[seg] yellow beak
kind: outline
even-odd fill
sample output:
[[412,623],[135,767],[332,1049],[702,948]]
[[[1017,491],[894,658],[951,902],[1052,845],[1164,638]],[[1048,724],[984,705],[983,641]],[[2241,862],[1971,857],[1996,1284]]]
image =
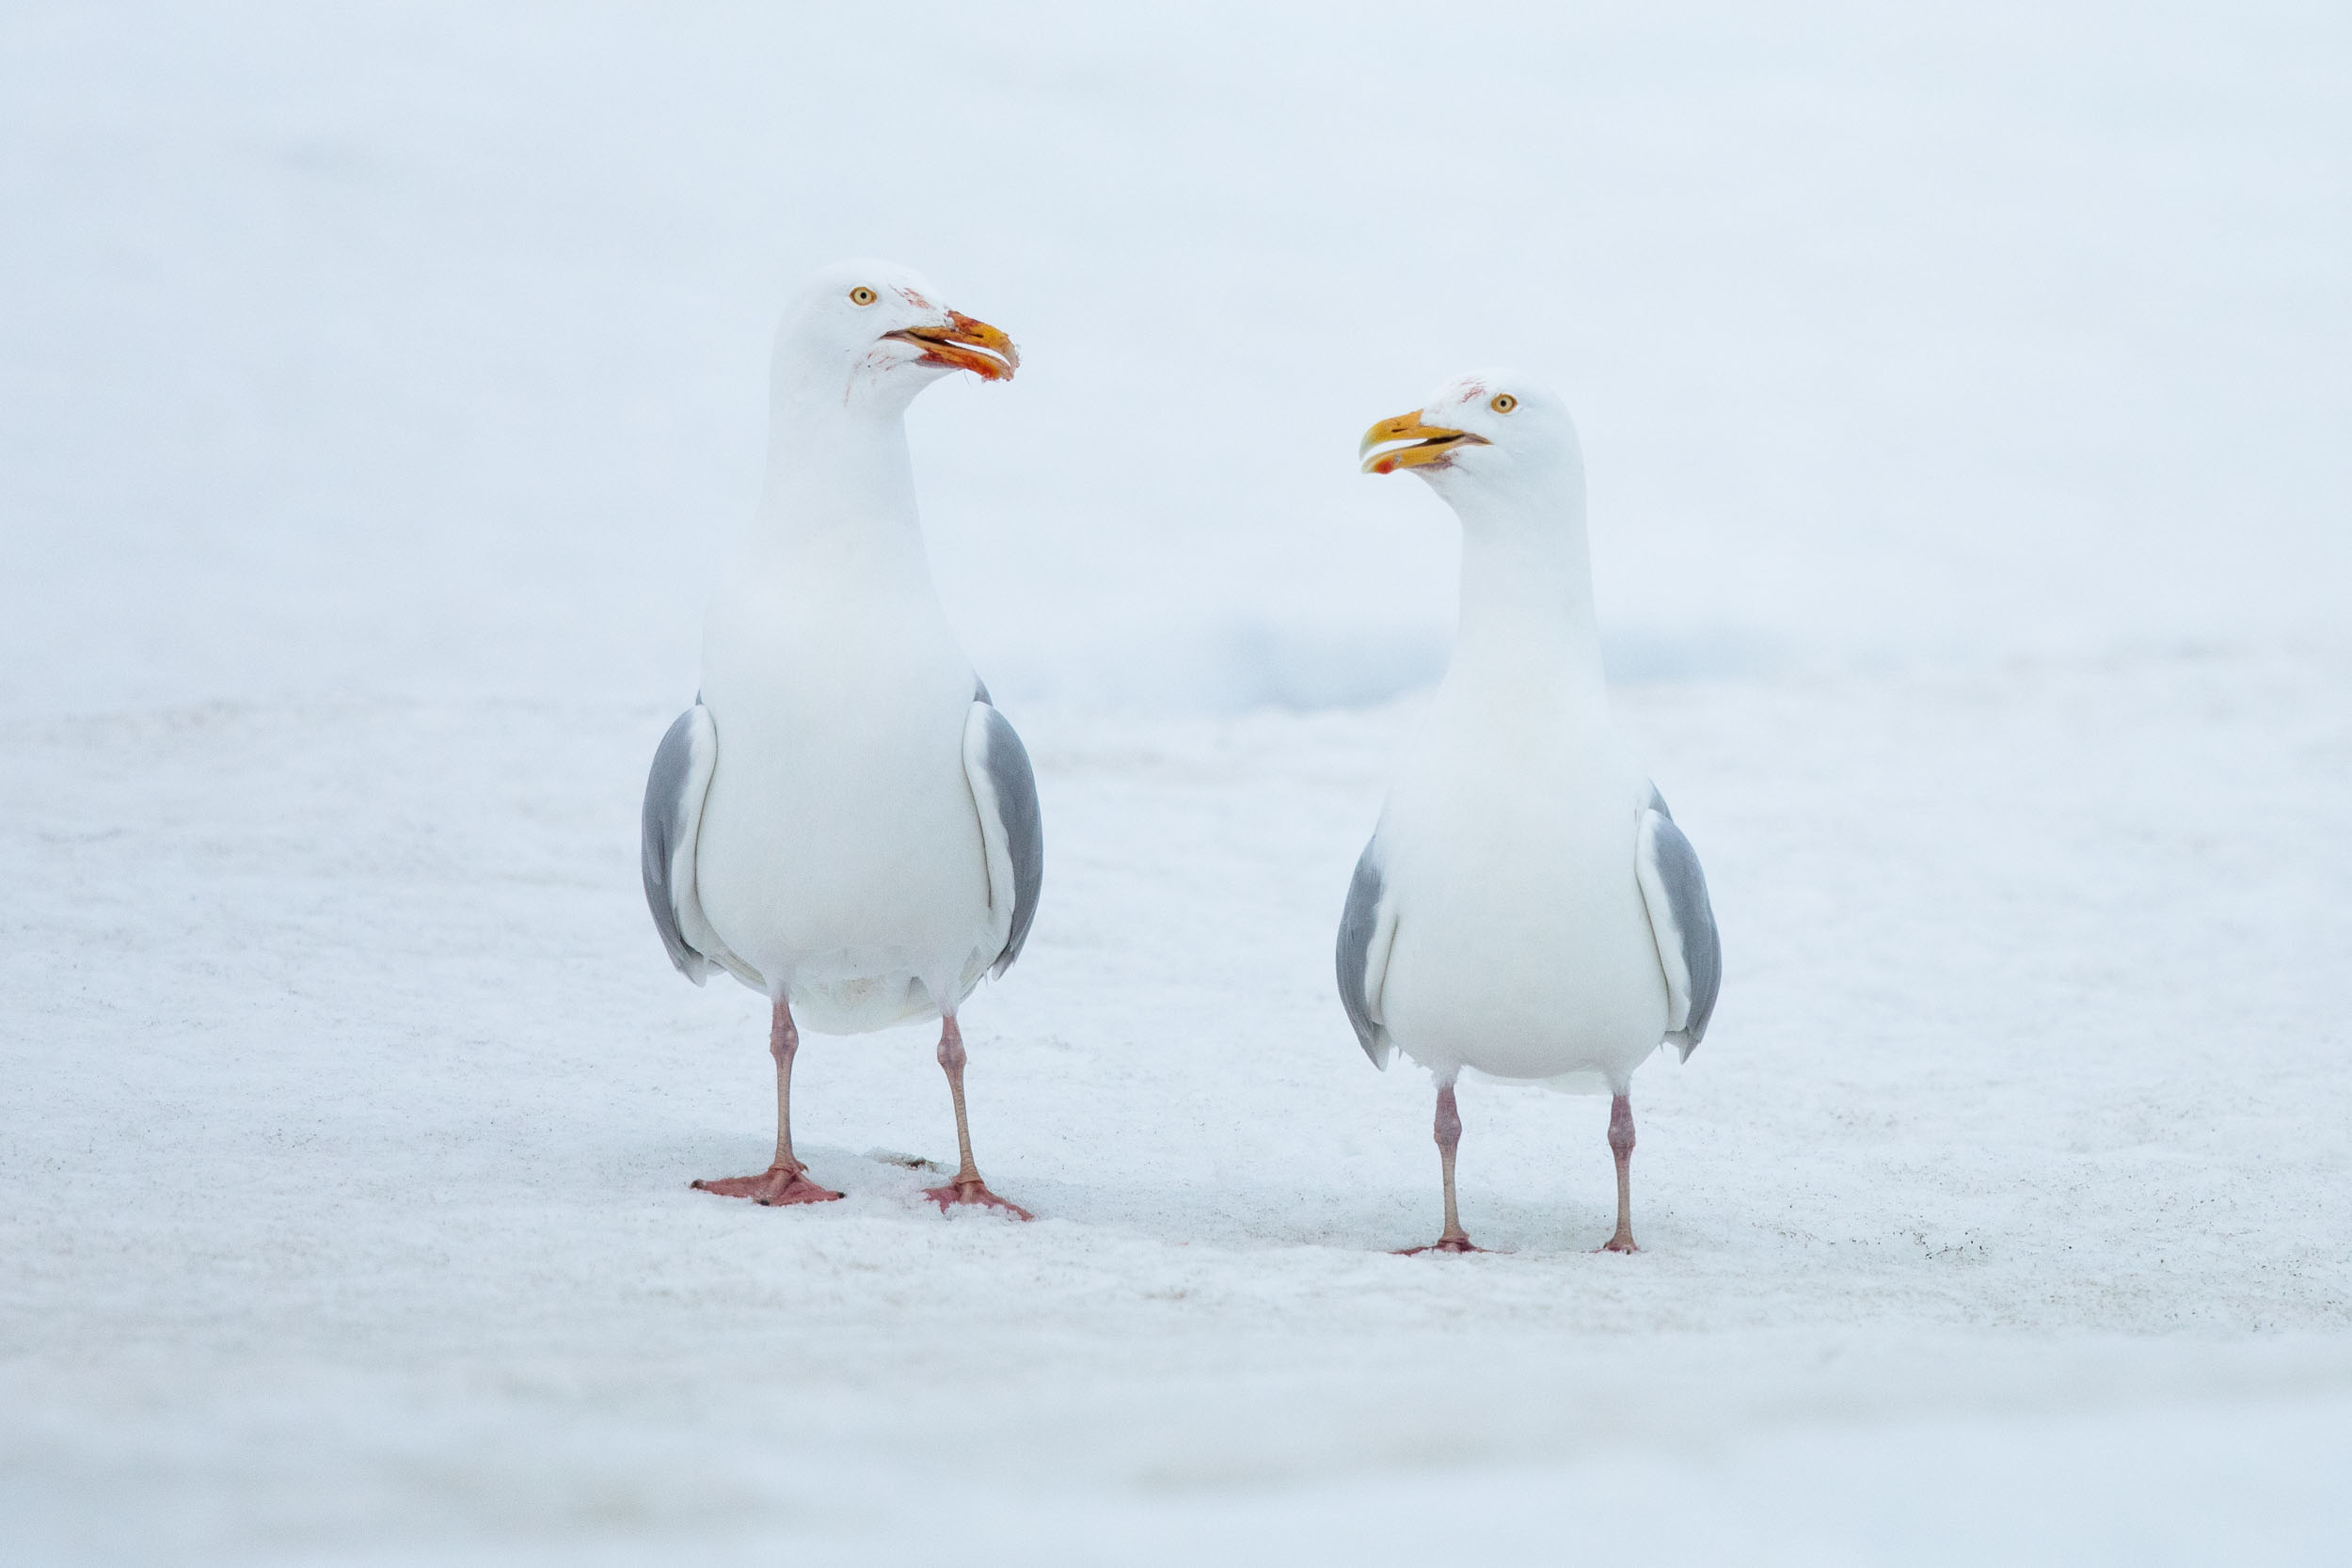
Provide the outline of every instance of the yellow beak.
[[918,363],[940,367],[969,370],[989,380],[1011,379],[1020,363],[1017,350],[1009,336],[998,328],[951,309],[947,326],[907,328],[884,336],[915,344],[925,350]]
[[1370,428],[1359,445],[1359,455],[1369,453],[1362,465],[1362,471],[1385,475],[1406,467],[1447,466],[1454,451],[1464,446],[1490,444],[1485,437],[1458,430],[1423,424],[1419,410],[1382,420]]

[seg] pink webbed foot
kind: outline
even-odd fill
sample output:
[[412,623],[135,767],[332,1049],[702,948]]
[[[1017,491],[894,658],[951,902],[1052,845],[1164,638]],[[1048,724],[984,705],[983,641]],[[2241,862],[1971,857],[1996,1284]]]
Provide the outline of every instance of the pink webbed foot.
[[946,1186],[925,1190],[925,1196],[939,1205],[944,1214],[952,1206],[971,1206],[1000,1209],[1018,1220],[1028,1221],[1035,1218],[1030,1212],[993,1193],[980,1178],[959,1179]]
[[1629,1233],[1619,1232],[1595,1250],[1606,1253],[1631,1254],[1641,1251]]
[[1491,1250],[1477,1246],[1465,1236],[1443,1239],[1422,1246],[1395,1250],[1391,1255],[1403,1257],[1419,1256],[1431,1253],[1462,1254],[1491,1254]]
[[796,1165],[772,1167],[757,1175],[727,1179],[699,1180],[691,1183],[693,1188],[724,1196],[750,1198],[764,1206],[782,1206],[839,1200],[844,1195],[821,1187],[806,1178],[804,1167]]

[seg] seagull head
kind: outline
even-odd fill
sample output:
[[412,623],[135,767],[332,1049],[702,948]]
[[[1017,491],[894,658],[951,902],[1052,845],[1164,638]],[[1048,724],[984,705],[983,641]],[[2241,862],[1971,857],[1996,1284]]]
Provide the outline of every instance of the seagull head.
[[1581,444],[1565,403],[1549,389],[1516,372],[1493,369],[1463,376],[1440,388],[1422,408],[1378,421],[1365,435],[1359,447],[1363,471],[1385,475],[1406,469],[1416,473],[1452,501],[1461,489],[1541,489],[1581,481]]
[[964,369],[991,381],[1011,379],[1020,360],[1012,340],[996,327],[946,307],[937,287],[906,266],[877,260],[854,260],[834,264],[818,272],[788,306],[775,341],[774,372],[779,391],[890,413],[900,412],[921,388],[948,372]]

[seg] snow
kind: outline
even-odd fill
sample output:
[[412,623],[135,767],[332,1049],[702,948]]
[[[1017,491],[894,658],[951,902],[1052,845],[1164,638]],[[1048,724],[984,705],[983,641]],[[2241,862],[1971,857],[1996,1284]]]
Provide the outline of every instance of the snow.
[[[323,704],[19,721],[4,752],[11,879],[47,891],[8,962],[21,1029],[8,1148],[12,1515],[56,1549],[387,1554],[516,1561],[604,1539],[618,1551],[837,1540],[850,1558],[967,1538],[1012,1561],[1049,1521],[1076,1560],[1191,1560],[1182,1544],[1341,1527],[1377,1561],[1412,1560],[1382,1519],[1474,1510],[1500,1550],[1582,1495],[1614,1532],[1661,1519],[1695,1557],[1748,1515],[1858,1550],[1930,1532],[1963,1560],[2030,1537],[2053,1562],[2101,1541],[2116,1561],[2201,1559],[2217,1469],[2274,1499],[2261,1541],[2346,1540],[2341,1488],[2316,1480],[2352,1435],[2352,1164],[2340,1116],[2352,1069],[2315,1010],[2344,935],[2328,909],[2352,879],[2341,666],[2212,657],[2016,668],[2002,674],[1634,688],[1626,712],[1708,856],[1734,969],[1718,1031],[1684,1069],[1657,1062],[1637,1080],[1639,1259],[1594,1256],[1613,1203],[1600,1101],[1479,1085],[1465,1091],[1465,1220],[1499,1258],[1397,1259],[1438,1222],[1426,1081],[1370,1069],[1328,993],[1327,930],[1407,704],[1363,713],[1156,720],[1028,715],[1051,834],[1052,893],[1022,964],[967,1012],[982,1168],[1041,1220],[941,1219],[876,1148],[953,1157],[946,1097],[923,1031],[811,1042],[795,1094],[802,1153],[846,1202],[786,1212],[716,1201],[684,1184],[764,1160],[770,1099],[758,998],[684,986],[659,961],[632,880],[635,768],[667,714],[614,704]],[[1953,1487],[2027,1492],[1963,1529]],[[2144,1489],[2162,1506],[2098,1521]]]
[[[2332,1562],[2352,1547],[2352,1145],[2338,981],[2352,933],[2352,641],[2346,641],[2347,31],[2333,11],[1996,8],[1933,19],[1821,7],[1655,17],[1557,8],[1430,27],[1425,9],[1195,8],[1167,23],[1084,11],[501,9],[11,8],[2,28],[0,316],[0,1545],[24,1562],[1255,1561]],[[786,279],[836,254],[880,250],[924,267],[1023,345],[1019,382],[928,393],[914,440],[949,609],[1037,760],[1050,859],[1025,957],[966,1016],[981,1167],[1038,1222],[937,1216],[891,1151],[950,1157],[953,1124],[924,1032],[809,1041],[794,1096],[802,1151],[843,1203],[776,1212],[688,1190],[766,1158],[771,1104],[759,999],[670,973],[634,885],[636,796],[654,741],[688,694],[709,556],[756,484],[766,330]],[[1352,475],[1354,436],[1462,366],[1501,357],[1554,373],[1581,414],[1621,714],[1706,860],[1728,949],[1724,1000],[1706,1046],[1637,1078],[1636,1259],[1594,1256],[1613,1209],[1601,1101],[1478,1084],[1464,1089],[1463,1218],[1497,1257],[1396,1259],[1438,1224],[1426,1079],[1363,1062],[1328,978],[1338,902],[1446,633],[1452,536],[1420,487]]]

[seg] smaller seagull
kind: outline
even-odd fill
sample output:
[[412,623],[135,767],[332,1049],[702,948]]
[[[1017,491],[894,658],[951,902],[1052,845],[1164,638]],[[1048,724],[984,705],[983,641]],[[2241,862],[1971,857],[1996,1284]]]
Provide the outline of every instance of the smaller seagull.
[[1462,1126],[1454,1087],[1461,1071],[1613,1096],[1608,1136],[1617,1173],[1617,1227],[1601,1250],[1634,1252],[1629,1167],[1635,1138],[1629,1091],[1632,1072],[1666,1041],[1687,1057],[1703,1038],[1719,992],[1722,954],[1696,852],[1611,718],[1592,592],[1581,443],[1563,402],[1518,374],[1495,370],[1444,387],[1424,408],[1375,423],[1362,441],[1367,472],[1416,472],[1455,510],[1463,546],[1457,644],[1422,731],[1404,760],[1348,891],[1336,947],[1341,999],[1362,1047],[1377,1068],[1400,1050],[1435,1074],[1444,1221],[1440,1239],[1419,1251],[1475,1252],[1457,1217],[1455,1159]]

